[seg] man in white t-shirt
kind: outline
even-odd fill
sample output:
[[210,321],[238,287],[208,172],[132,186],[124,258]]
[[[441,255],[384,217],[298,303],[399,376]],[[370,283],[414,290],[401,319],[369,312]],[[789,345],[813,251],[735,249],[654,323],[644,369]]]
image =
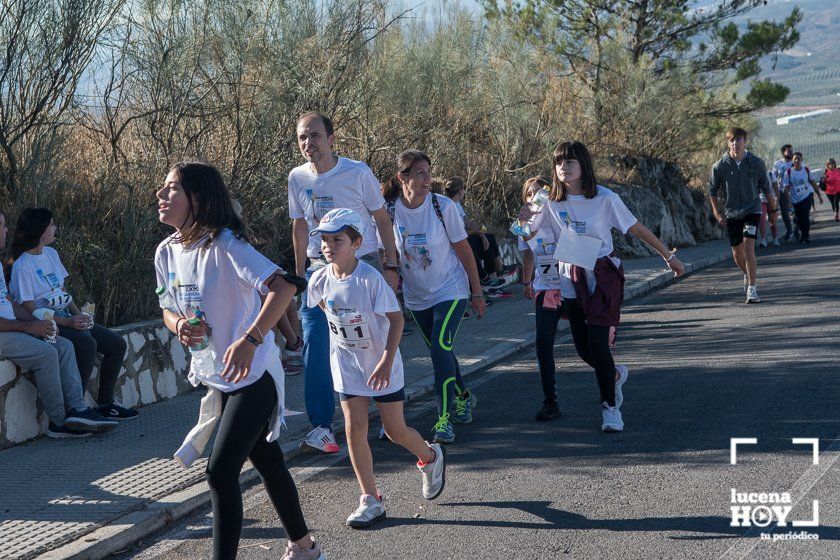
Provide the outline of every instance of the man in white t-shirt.
[[[349,208],[358,213],[365,225],[362,245],[357,252],[357,256],[381,272],[392,289],[396,289],[399,269],[391,219],[385,207],[379,184],[369,167],[362,162],[339,157],[333,152],[334,128],[330,118],[316,112],[301,115],[297,127],[297,138],[299,149],[307,162],[290,171],[288,183],[289,214],[294,223],[292,227],[296,274],[309,279],[314,271],[327,265],[321,253],[320,240],[309,235],[318,225],[320,219],[333,208]],[[313,428],[302,444],[329,453],[337,452],[338,448],[331,427],[334,410],[334,391],[330,369],[328,328],[326,318],[320,307],[308,307],[304,302],[300,312],[304,342],[303,356],[306,411]],[[377,232],[385,253],[384,269],[378,254]]]
[[790,241],[793,235],[793,229],[790,215],[791,213],[791,204],[789,195],[782,190],[782,184],[784,176],[793,164],[793,150],[791,144],[786,144],[781,147],[781,152],[782,158],[778,160],[774,163],[772,175],[774,180],[774,188],[778,198],[781,215],[786,228],[785,241]]
[[789,196],[796,218],[796,233],[800,243],[805,244],[810,243],[810,214],[815,193],[822,205],[824,201],[821,192],[816,182],[812,179],[810,169],[804,165],[804,158],[802,152],[794,152],[793,165],[785,173],[782,178],[782,189]]

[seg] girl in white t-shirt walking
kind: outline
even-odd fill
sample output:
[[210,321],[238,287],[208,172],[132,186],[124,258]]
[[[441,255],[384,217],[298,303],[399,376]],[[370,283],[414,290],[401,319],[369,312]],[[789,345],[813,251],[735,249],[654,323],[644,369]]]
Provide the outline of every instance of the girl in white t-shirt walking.
[[406,426],[403,413],[403,403],[405,399],[403,365],[399,349],[404,319],[394,292],[378,271],[354,255],[362,244],[364,228],[361,217],[352,209],[340,208],[327,212],[310,235],[320,235],[322,252],[329,265],[314,272],[309,282],[307,306],[321,306],[326,316],[330,333],[330,363],[334,386],[339,395],[344,416],[351,460],[362,493],[359,507],[347,518],[347,525],[356,528],[366,527],[385,516],[384,500],[378,491],[374,477],[371,451],[368,442],[368,419],[370,398],[375,402],[389,439],[416,455],[422,476],[422,491],[424,498],[432,500],[442,492],[445,481],[445,459],[442,447],[438,444],[428,445],[416,430]]
[[[618,326],[621,303],[623,299],[624,273],[619,259],[614,255],[611,230],[634,234],[661,255],[676,277],[684,273],[684,265],[660,240],[633,216],[616,193],[597,184],[591,157],[585,145],[575,141],[561,143],[553,153],[553,184],[549,202],[537,216],[527,203],[520,212],[519,219],[525,221],[532,220],[532,237],[550,233],[562,255],[568,255],[569,261],[559,260],[559,290],[576,349],[580,357],[595,370],[602,401],[602,431],[609,432],[624,430],[620,409],[623,399],[622,386],[629,374],[625,365],[616,366],[609,348],[612,330]],[[592,260],[596,263],[591,270],[580,264]],[[580,263],[569,262],[572,258]]]
[[[397,157],[397,176],[403,191],[394,206],[394,228],[399,255],[405,305],[423,334],[424,340],[430,349],[435,378],[435,391],[438,399],[439,419],[433,429],[435,443],[452,443],[455,437],[452,421],[459,423],[470,423],[476,399],[468,390],[461,377],[458,361],[453,351],[456,334],[468,303],[479,319],[484,314],[486,307],[474,257],[468,243],[466,230],[454,203],[446,197],[430,193],[431,175],[431,161],[426,154],[418,150],[407,150]],[[450,391],[455,388],[455,414],[451,418],[448,409]]]
[[[243,511],[239,475],[244,462],[249,459],[258,471],[289,539],[284,560],[321,560],[325,558],[311,536],[304,520],[295,484],[287,468],[277,439],[283,415],[283,377],[272,329],[285,311],[295,293],[295,287],[284,279],[282,270],[249,244],[245,224],[234,212],[229,192],[218,170],[209,164],[197,162],[178,163],[171,169],[157,195],[159,220],[177,230],[157,247],[155,258],[158,285],[164,286],[172,305],[162,311],[165,324],[185,346],[196,347],[209,340],[216,352],[215,373],[200,372],[191,364],[191,378],[221,392],[221,414],[218,431],[206,471],[213,509],[213,560],[228,560],[236,557],[241,532]],[[197,316],[202,317],[198,325],[188,321]]]

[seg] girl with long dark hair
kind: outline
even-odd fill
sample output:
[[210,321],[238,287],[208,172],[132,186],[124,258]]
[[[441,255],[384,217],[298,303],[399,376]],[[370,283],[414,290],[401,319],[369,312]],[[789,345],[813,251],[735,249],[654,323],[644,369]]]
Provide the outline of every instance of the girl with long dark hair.
[[295,295],[295,286],[283,278],[284,272],[250,245],[245,225],[232,206],[229,192],[217,168],[205,163],[187,162],[174,165],[157,194],[159,221],[176,229],[156,249],[155,262],[158,284],[165,287],[169,307],[162,311],[165,324],[184,345],[199,350],[208,340],[216,352],[210,372],[197,367],[194,356],[189,378],[221,393],[219,428],[206,470],[213,510],[213,560],[235,559],[241,534],[243,510],[239,475],[246,458],[256,467],[289,538],[284,560],[324,560],[324,556],[314,542],[305,523],[296,488],[277,440],[283,420],[283,373],[272,330]]
[[602,401],[602,432],[622,431],[624,426],[620,410],[623,399],[622,386],[629,375],[626,366],[615,364],[610,349],[610,335],[618,325],[623,297],[624,274],[620,259],[614,254],[611,229],[634,234],[661,255],[676,276],[684,274],[684,267],[673,251],[669,251],[659,239],[635,218],[618,195],[597,183],[591,156],[585,145],[577,141],[562,142],[553,153],[553,181],[549,202],[538,215],[527,203],[520,212],[519,219],[523,222],[533,219],[530,239],[549,229],[556,246],[555,258],[558,263],[558,284],[563,313],[568,317],[575,347],[580,357],[595,370]]

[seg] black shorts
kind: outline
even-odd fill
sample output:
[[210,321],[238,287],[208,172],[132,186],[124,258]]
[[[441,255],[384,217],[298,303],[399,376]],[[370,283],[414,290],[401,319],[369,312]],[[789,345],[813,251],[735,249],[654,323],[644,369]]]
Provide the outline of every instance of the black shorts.
[[346,394],[339,392],[338,393],[341,402],[354,398],[371,398],[376,402],[384,403],[399,402],[405,401],[406,399],[404,388],[402,388],[397,391],[388,394],[370,397],[368,396]]
[[743,242],[744,238],[757,239],[758,226],[760,221],[761,214],[757,213],[755,214],[749,214],[740,219],[731,218],[727,218],[727,222],[726,227],[731,247],[738,246]]

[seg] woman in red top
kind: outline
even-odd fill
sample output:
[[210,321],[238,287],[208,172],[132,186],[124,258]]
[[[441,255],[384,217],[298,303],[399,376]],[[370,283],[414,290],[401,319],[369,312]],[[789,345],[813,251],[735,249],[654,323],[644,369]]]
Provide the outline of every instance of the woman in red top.
[[825,173],[826,193],[831,203],[832,210],[834,211],[834,218],[835,222],[840,222],[840,172],[834,159],[829,159],[826,164]]

